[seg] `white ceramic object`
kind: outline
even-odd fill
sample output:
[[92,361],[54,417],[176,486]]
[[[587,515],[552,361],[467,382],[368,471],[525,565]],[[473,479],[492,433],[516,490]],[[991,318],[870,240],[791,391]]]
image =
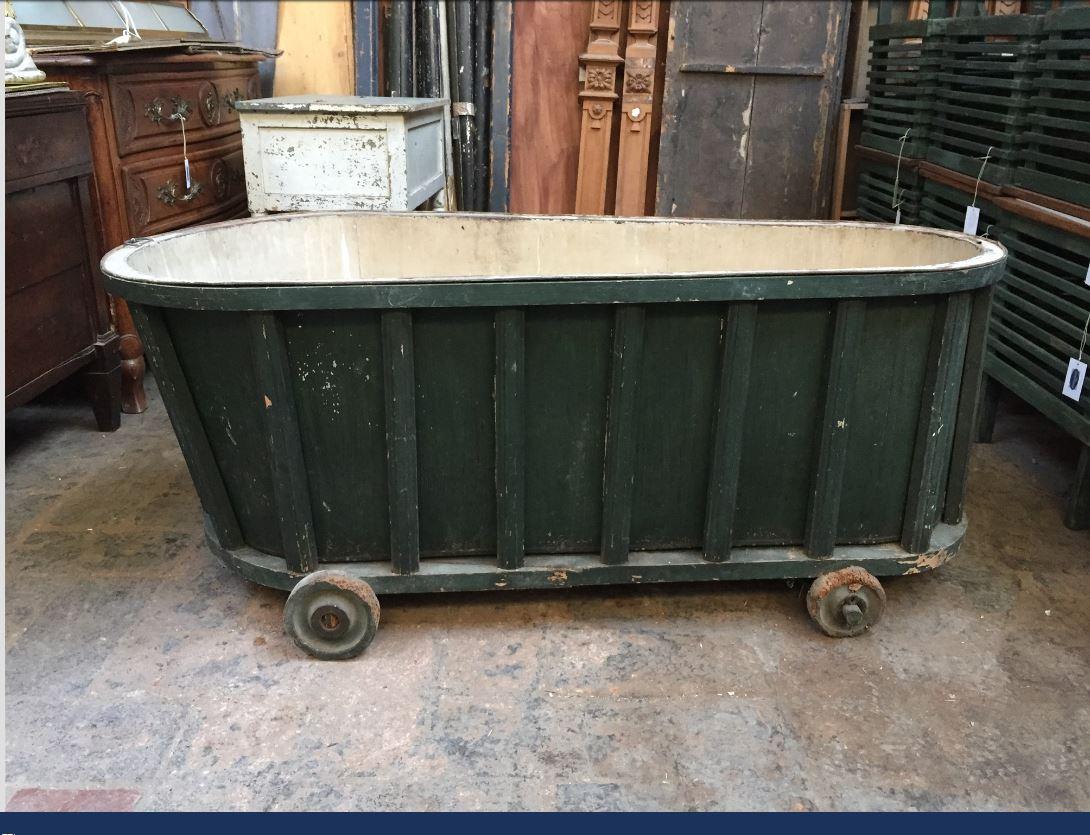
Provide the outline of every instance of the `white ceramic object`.
[[443,189],[445,178],[444,114],[446,99],[393,98],[303,95],[241,101],[236,104],[241,121],[249,210],[254,215],[276,212],[358,209],[371,210],[413,210]]
[[37,68],[27,49],[25,38],[20,26],[14,18],[5,13],[5,85],[12,85],[38,83],[45,80],[45,74]]

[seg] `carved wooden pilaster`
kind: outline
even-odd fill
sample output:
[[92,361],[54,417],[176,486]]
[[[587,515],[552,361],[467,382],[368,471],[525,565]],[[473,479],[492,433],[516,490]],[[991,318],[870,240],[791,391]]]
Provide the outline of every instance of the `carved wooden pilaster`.
[[648,170],[652,127],[652,111],[655,89],[655,73],[660,5],[659,0],[632,0],[629,7],[628,33],[625,54],[615,211],[618,216],[641,216],[646,214]]
[[622,4],[621,0],[594,0],[587,49],[579,58],[585,69],[583,88],[579,95],[582,102],[582,122],[575,211],[580,214],[604,214],[609,158],[613,132],[612,117],[614,102],[618,97],[616,90],[617,67],[624,62],[619,53]]

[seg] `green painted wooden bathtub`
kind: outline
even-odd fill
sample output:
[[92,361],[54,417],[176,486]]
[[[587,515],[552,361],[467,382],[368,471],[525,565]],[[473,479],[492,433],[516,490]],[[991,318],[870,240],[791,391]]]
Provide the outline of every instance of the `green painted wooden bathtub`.
[[285,612],[289,631],[305,649],[325,658],[355,654],[371,639],[383,593],[829,575],[810,611],[830,634],[855,634],[877,619],[883,598],[875,575],[905,574],[936,566],[956,552],[962,537],[965,475],[992,285],[1000,276],[1005,252],[994,242],[931,229],[844,223],[530,217],[420,213],[320,213],[230,222],[129,242],[102,259],[108,290],[128,299],[204,508],[209,544],[236,571],[257,582],[294,591]]

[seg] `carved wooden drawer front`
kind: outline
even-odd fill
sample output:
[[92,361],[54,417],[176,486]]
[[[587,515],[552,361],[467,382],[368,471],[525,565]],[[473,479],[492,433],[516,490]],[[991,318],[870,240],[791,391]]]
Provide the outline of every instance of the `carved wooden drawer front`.
[[175,158],[136,162],[121,167],[130,229],[133,235],[154,234],[202,222],[245,201],[243,157],[240,142],[236,136],[221,143],[201,150],[189,150],[191,181],[188,189],[180,151]]
[[231,70],[173,73],[165,75],[159,73],[118,75],[110,77],[110,91],[119,155],[124,156],[134,152],[181,144],[181,122],[175,115],[185,116],[186,140],[191,143],[238,132],[238,116],[233,104],[240,99],[259,97],[260,93],[257,72],[248,68]]

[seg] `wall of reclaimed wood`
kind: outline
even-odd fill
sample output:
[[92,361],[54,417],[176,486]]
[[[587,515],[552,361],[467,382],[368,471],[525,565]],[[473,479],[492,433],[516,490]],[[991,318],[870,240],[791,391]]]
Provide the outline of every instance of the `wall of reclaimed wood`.
[[276,96],[307,94],[353,95],[355,91],[355,74],[352,9],[351,4],[342,0],[282,0],[279,9],[277,48],[284,51],[276,63],[274,90]]
[[589,0],[572,2],[542,0],[514,3],[510,183],[510,212],[568,214],[574,211],[581,117],[581,110],[578,98],[579,56],[586,44],[591,8]]

